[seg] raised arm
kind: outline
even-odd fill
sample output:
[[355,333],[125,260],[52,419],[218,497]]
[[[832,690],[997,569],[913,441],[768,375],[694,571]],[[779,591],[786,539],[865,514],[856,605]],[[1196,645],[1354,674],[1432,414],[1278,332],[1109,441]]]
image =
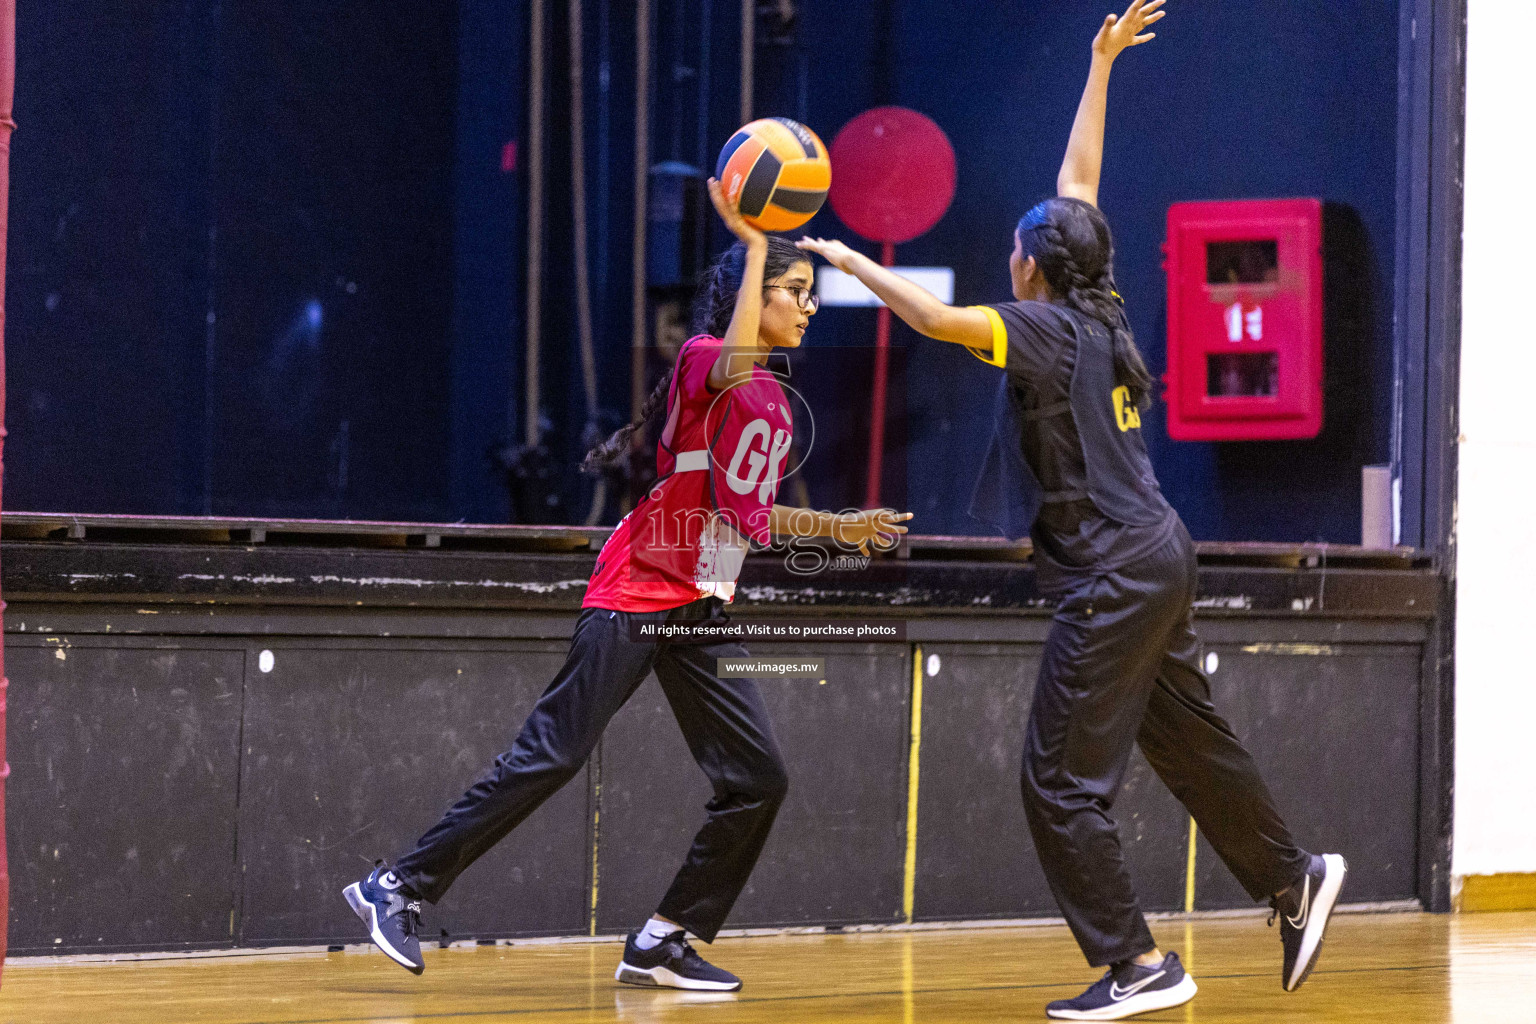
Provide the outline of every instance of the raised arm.
[[751,372],[751,357],[756,351],[762,307],[763,283],[767,244],[766,235],[745,222],[738,209],[727,200],[718,181],[711,177],[707,183],[709,193],[717,211],[727,226],[747,247],[742,277],[732,317],[724,338],[720,353],[708,376],[708,386],[716,390],[724,390],[736,379]]
[[1057,183],[1058,195],[1078,199],[1096,206],[1100,178],[1108,81],[1112,64],[1122,50],[1155,39],[1155,34],[1141,30],[1167,13],[1159,9],[1166,0],[1134,0],[1123,16],[1107,14],[1093,42],[1090,71],[1077,111]]
[[855,277],[879,297],[894,313],[915,330],[928,337],[978,348],[992,349],[992,330],[990,318],[978,308],[948,306],[926,290],[895,274],[839,241],[819,238],[804,238],[795,244],[800,248],[817,253],[838,269]]

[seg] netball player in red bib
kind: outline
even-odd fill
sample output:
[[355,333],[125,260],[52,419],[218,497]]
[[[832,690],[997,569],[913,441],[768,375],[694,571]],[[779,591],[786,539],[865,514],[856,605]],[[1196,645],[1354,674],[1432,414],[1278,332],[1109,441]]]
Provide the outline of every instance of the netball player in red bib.
[[1012,536],[1032,535],[1040,590],[1056,604],[1026,729],[1022,791],[1035,846],[1050,888],[1090,964],[1110,969],[1080,996],[1048,1004],[1051,1018],[1108,1020],[1180,1005],[1197,991],[1175,954],[1158,951],[1131,887],[1110,810],[1135,743],[1254,900],[1269,899],[1281,923],[1283,988],[1292,992],[1311,972],[1346,871],[1343,857],[1299,850],[1277,811],[1253,760],[1214,707],[1190,613],[1197,575],[1192,541],[1158,486],[1141,434],[1141,411],[1153,387],[1114,289],[1110,228],[1097,207],[1107,86],[1111,65],[1120,52],[1154,37],[1142,29],[1163,16],[1162,0],[1135,0],[1123,16],[1107,15],[1093,43],[1092,64],[1058,180],[1058,195],[1030,209],[1015,227],[1010,265],[1015,302],[953,308],[837,242],[809,238],[799,244],[861,280],[918,332],[961,345],[1003,371],[997,384],[994,436],[972,504],[972,514]]
[[[512,746],[405,854],[346,888],[345,895],[382,951],[415,974],[424,970],[417,934],[421,901],[436,902],[464,870],[580,771],[611,718],[654,669],[693,755],[714,787],[705,822],[654,916],[629,935],[615,976],[618,982],[720,992],[740,988],[739,978],[702,960],[687,938],[713,941],[757,860],[788,787],[787,773],[755,680],[717,678],[717,659],[747,655],[737,642],[660,642],[645,635],[645,625],[722,620],[747,548],[774,535],[829,536],[867,553],[870,542],[893,541],[911,515],[884,509],[834,514],[774,504],[793,430],[789,404],[779,380],[762,365],[773,348],[797,348],[816,309],[810,258],[786,240],[768,237],[745,223],[712,179],[709,190],[720,215],[740,240],[714,265],[700,305],[700,333],[682,346],[672,373],[646,401],[640,422],[629,425],[587,455],[591,469],[627,456],[635,431],[655,413],[666,412],[657,451],[658,480],[609,538],[599,556],[564,666],[534,708]],[[632,850],[630,856],[651,857],[658,851]]]

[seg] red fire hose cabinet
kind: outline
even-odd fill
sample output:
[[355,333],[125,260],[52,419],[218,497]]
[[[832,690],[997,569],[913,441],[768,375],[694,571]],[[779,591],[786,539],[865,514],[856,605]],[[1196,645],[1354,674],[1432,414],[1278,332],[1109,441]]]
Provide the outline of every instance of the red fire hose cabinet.
[[1165,250],[1168,280],[1167,393],[1169,435],[1176,440],[1217,441],[1315,438],[1323,423],[1322,203],[1312,199],[1179,202],[1168,208]]

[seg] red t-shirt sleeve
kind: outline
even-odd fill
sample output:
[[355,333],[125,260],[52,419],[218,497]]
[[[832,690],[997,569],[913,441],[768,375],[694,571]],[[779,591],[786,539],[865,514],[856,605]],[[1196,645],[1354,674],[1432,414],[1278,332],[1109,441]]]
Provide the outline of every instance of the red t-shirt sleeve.
[[711,339],[702,339],[689,342],[680,354],[677,369],[678,396],[685,401],[707,397],[712,398],[717,392],[708,385],[709,374],[719,355],[720,343]]

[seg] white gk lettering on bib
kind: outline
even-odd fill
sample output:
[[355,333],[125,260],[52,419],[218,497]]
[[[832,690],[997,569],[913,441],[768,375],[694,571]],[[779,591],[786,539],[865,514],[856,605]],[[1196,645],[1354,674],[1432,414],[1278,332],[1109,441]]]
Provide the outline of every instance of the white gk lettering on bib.
[[[766,419],[759,418],[750,422],[742,431],[733,456],[727,467],[726,483],[736,494],[745,495],[758,487],[758,502],[767,503],[776,491],[784,459],[789,450],[792,434],[784,429],[771,429]],[[746,473],[741,472],[743,460],[747,463]]]

